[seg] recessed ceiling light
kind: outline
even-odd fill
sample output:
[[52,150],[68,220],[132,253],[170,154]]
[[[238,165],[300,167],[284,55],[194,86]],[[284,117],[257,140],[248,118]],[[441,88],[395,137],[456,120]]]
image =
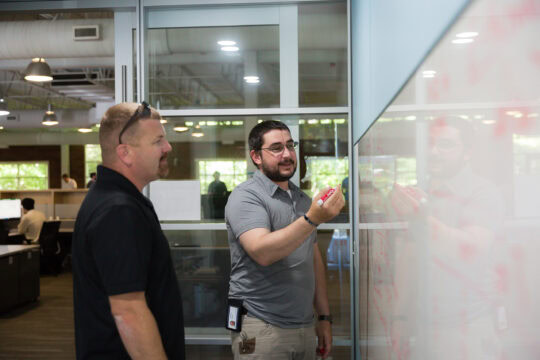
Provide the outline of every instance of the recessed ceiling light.
[[92,129],[88,128],[79,128],[78,131],[82,133],[87,133],[92,132]]
[[179,132],[184,132],[188,130],[189,128],[186,126],[177,126],[173,128],[174,131]]
[[321,119],[320,122],[322,124],[331,124],[332,122],[332,120],[330,119]]
[[231,40],[220,40],[222,41],[218,41],[217,44],[221,46],[232,46],[236,45],[236,42]]
[[481,115],[475,115],[474,118],[477,119],[481,119],[485,116]]
[[475,40],[471,38],[458,38],[460,39],[456,39],[452,40],[452,43],[455,44],[464,44],[471,43]]
[[493,120],[485,119],[487,120],[483,120],[482,123],[487,125],[491,125],[495,123],[497,121]]
[[416,120],[416,116],[412,115],[405,117],[405,120],[409,121],[413,121]]
[[469,118],[469,116],[467,115],[459,115],[458,117],[464,120],[468,120]]
[[221,50],[227,52],[235,52],[239,50],[239,48],[235,46],[225,46],[221,47]]
[[160,119],[160,123],[163,124],[164,124],[168,123],[167,119]]
[[472,38],[478,36],[478,32],[462,32],[457,34],[456,33],[456,37],[461,38]]
[[218,124],[218,122],[216,121],[207,121],[206,124],[207,122],[207,126],[217,126]]
[[434,70],[426,70],[422,72],[424,78],[431,78],[435,77],[436,73],[436,71]]
[[246,83],[250,83],[255,84],[260,82],[260,80],[258,76],[244,76],[244,79]]
[[195,130],[191,135],[194,137],[200,137],[204,136],[204,133],[200,130]]
[[309,119],[307,122],[312,125],[314,124],[318,124],[319,122],[319,120],[317,119]]

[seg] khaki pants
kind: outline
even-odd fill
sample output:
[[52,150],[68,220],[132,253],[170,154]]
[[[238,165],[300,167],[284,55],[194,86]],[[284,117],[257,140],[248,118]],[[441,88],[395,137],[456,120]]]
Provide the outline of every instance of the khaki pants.
[[232,350],[235,360],[264,360],[268,359],[283,360],[315,360],[316,344],[315,328],[313,324],[301,328],[291,329],[286,329],[280,328],[248,315],[242,315],[242,332],[231,332]]

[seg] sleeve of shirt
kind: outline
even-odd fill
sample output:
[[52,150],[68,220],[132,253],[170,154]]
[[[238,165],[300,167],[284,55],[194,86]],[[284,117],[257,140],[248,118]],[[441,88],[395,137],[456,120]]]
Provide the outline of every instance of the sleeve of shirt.
[[109,296],[132,292],[145,291],[147,284],[148,269],[150,262],[152,247],[152,231],[141,209],[135,206],[121,205],[111,208],[105,213],[91,232],[89,237],[92,254],[106,292]]
[[18,233],[23,234],[27,231],[28,223],[28,218],[27,216],[23,216],[20,221],[18,225],[18,230],[17,228]]
[[262,199],[253,192],[238,188],[230,195],[226,208],[226,220],[233,232],[236,238],[237,238],[245,232],[257,228],[263,228],[271,230],[271,225],[268,213],[263,203]]

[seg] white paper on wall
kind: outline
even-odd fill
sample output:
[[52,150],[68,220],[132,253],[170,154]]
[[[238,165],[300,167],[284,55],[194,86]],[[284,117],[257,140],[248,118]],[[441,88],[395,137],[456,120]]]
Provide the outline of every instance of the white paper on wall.
[[149,196],[160,221],[177,221],[181,220],[186,221],[201,221],[200,180],[161,180],[155,181],[149,184]]

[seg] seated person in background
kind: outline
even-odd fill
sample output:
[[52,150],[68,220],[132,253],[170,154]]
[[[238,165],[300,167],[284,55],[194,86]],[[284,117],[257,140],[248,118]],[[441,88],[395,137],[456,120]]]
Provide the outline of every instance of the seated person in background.
[[62,189],[77,189],[77,184],[75,180],[69,177],[70,176],[66,173],[62,175],[63,180],[62,185]]
[[226,184],[218,179],[220,179],[220,174],[217,170],[213,175],[215,180],[209,184],[208,189],[208,194],[211,195],[220,195],[222,196],[226,194],[227,190]]
[[35,201],[31,198],[24,198],[22,201],[23,215],[18,226],[18,232],[24,235],[27,240],[32,243],[37,243],[38,241],[41,229],[45,220],[45,215],[41,212],[34,209]]
[[90,179],[87,184],[86,186],[87,188],[91,188],[91,187],[96,181],[97,175],[96,177],[96,172],[92,172],[91,174],[90,172]]

